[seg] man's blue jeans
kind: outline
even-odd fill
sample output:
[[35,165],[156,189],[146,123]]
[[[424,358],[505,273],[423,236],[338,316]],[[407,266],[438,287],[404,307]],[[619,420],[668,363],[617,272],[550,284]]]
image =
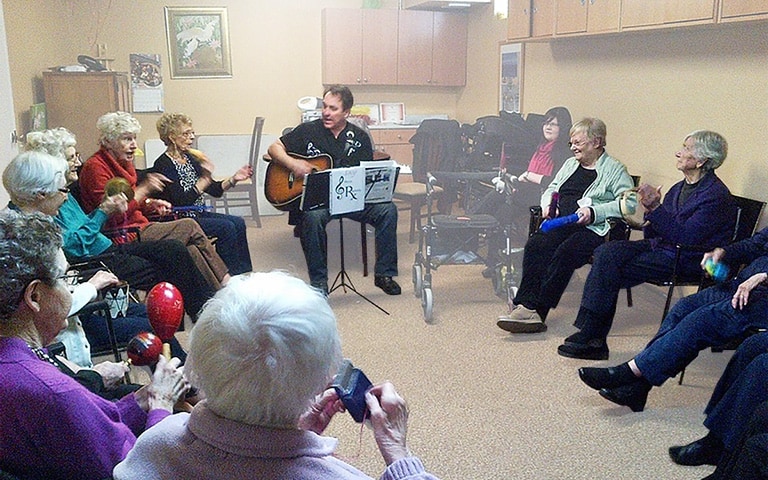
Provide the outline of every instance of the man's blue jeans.
[[301,213],[301,242],[307,264],[310,282],[315,287],[327,286],[328,275],[327,262],[327,242],[326,225],[334,218],[342,217],[369,224],[375,228],[375,242],[376,260],[374,270],[375,276],[396,276],[398,272],[397,239],[397,232],[398,212],[393,202],[374,204],[367,204],[363,210],[332,217],[328,209],[320,209]]

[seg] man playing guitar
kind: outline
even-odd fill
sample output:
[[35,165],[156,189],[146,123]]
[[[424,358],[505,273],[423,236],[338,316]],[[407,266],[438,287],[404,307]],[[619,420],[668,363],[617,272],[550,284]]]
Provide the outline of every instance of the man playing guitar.
[[[317,169],[314,163],[296,156],[315,157],[322,154],[328,154],[333,160],[332,168],[358,166],[361,161],[373,160],[373,149],[368,133],[346,121],[354,102],[352,93],[347,86],[333,85],[324,90],[322,116],[317,120],[299,125],[290,132],[284,135],[269,147],[268,152],[272,161],[290,170],[295,178],[300,179]],[[376,254],[375,273],[375,285],[390,295],[399,295],[402,289],[392,277],[397,275],[397,245],[396,232],[398,217],[397,209],[391,201],[387,203],[366,204],[364,210],[347,213],[341,216],[372,225],[375,229]],[[300,213],[297,223],[300,238],[307,265],[311,285],[328,294],[327,246],[326,225],[332,218],[328,209],[317,209]]]

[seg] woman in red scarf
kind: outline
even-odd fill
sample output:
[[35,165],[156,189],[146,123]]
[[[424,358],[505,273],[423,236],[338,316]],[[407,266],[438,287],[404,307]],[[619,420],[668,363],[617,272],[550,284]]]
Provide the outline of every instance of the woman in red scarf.
[[[490,213],[499,220],[500,225],[528,225],[529,207],[539,204],[542,192],[549,184],[566,159],[572,156],[568,143],[572,120],[570,113],[566,107],[553,107],[546,112],[542,128],[542,136],[539,144],[530,161],[526,170],[518,175],[512,193],[492,191],[479,203],[476,213]],[[496,266],[500,261],[499,251],[503,248],[504,237],[501,234],[489,237],[488,254],[486,260],[487,267],[483,272],[484,278],[492,278]],[[519,231],[521,238],[526,238],[527,232]]]

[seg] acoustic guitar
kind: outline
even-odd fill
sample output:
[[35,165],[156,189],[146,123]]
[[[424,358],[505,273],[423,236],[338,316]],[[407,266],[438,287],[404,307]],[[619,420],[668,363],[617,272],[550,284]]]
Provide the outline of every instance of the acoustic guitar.
[[[265,175],[264,191],[266,199],[276,208],[283,211],[298,210],[303,190],[304,178],[295,178],[292,171],[274,161],[269,161]],[[332,165],[332,159],[328,154],[323,154],[313,157],[307,157],[296,154],[288,154],[293,158],[305,160],[312,164],[316,171],[328,170]]]

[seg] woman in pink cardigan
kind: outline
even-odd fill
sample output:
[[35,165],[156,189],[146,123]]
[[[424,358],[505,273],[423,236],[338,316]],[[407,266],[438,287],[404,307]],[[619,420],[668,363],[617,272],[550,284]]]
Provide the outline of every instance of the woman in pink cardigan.
[[[115,480],[140,479],[178,480],[195,478],[238,479],[243,478],[337,480],[370,478],[333,455],[338,440],[321,435],[334,415],[345,409],[329,382],[341,363],[341,348],[334,314],[321,292],[282,271],[237,275],[206,304],[190,337],[190,353],[184,370],[207,397],[191,413],[171,416],[143,434],[125,460],[114,469]],[[389,382],[372,387],[365,395],[366,413],[382,456],[387,466],[380,478],[387,480],[438,480],[426,472],[420,460],[411,455],[406,445],[407,406]]]

